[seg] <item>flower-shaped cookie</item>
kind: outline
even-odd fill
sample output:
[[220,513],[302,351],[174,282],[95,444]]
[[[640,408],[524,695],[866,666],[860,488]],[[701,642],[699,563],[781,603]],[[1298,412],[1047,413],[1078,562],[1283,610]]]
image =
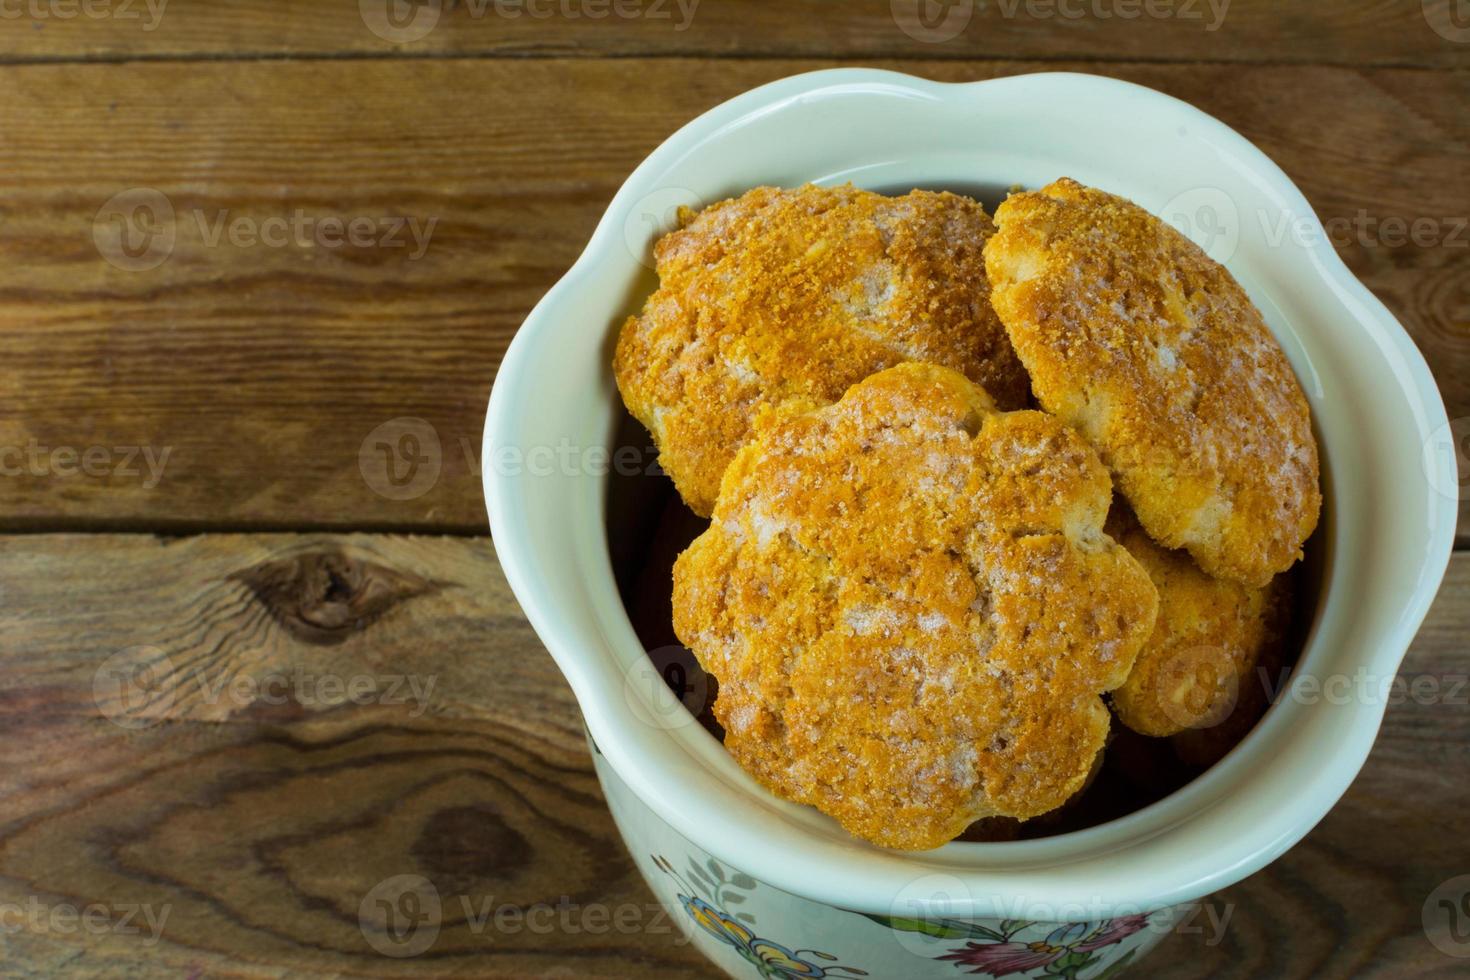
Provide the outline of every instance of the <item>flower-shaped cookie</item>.
[[725,746],[745,768],[779,796],[819,807],[857,836],[893,848],[927,849],[951,840],[978,818],[994,815],[1030,818],[1062,805],[1082,784],[1107,735],[1109,717],[1100,695],[1122,684],[1153,625],[1158,599],[1144,568],[1102,531],[1112,494],[1109,477],[1092,449],[1075,433],[1044,412],[1000,412],[985,392],[956,371],[907,363],[858,382],[837,403],[799,415],[766,411],[725,475],[711,525],[675,565],[674,628],[720,685],[715,711],[726,730]]

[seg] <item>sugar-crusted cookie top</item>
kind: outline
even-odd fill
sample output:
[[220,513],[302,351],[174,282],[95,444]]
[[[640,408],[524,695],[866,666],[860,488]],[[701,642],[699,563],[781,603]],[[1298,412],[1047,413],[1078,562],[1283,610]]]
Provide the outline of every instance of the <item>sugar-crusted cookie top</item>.
[[726,747],[745,768],[780,796],[819,807],[856,835],[892,848],[925,849],[947,842],[983,815],[1032,817],[1059,806],[1081,785],[1105,739],[1109,716],[1099,695],[1122,684],[1153,624],[1157,598],[1144,570],[1102,531],[1111,496],[1109,478],[1093,450],[1070,429],[1040,411],[999,412],[984,391],[953,370],[906,363],[857,383],[838,403],[793,417],[768,410],[726,473],[710,528],[680,558],[675,569],[674,628],[720,685],[715,711],[726,730]]
[[1004,408],[1022,407],[1029,397],[1026,377],[991,306],[981,249],[995,226],[978,203],[952,194],[917,191],[894,199],[851,187],[806,187],[791,190],[763,187],[686,217],[687,225],[659,240],[654,253],[661,284],[639,316],[628,319],[620,334],[613,368],[626,405],[653,435],[663,464],[692,510],[710,513],[723,471],[747,437],[759,406],[831,404],[860,379],[904,361],[925,361],[955,368],[986,387]]
[[985,249],[994,302],[1043,406],[1080,430],[1100,453],[1142,524],[1154,539],[1168,548],[1187,548],[1207,573],[1261,587],[1300,558],[1302,545],[1316,525],[1320,508],[1318,456],[1306,401],[1289,363],[1257,310],[1230,273],[1172,227],[1128,201],[1062,178],[1037,192],[1012,195],[997,211],[999,230]]

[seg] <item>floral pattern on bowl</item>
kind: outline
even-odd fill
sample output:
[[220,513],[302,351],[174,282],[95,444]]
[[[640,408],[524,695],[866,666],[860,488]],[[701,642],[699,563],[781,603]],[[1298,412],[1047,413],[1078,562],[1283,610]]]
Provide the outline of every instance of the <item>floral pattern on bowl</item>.
[[822,978],[842,976],[867,976],[866,971],[839,965],[821,966],[805,957],[831,962],[838,958],[832,954],[814,950],[793,950],[773,941],[757,937],[754,931],[755,917],[748,913],[728,913],[722,905],[746,901],[742,891],[754,890],[758,883],[742,873],[727,874],[713,858],[706,859],[707,873],[691,860],[689,865],[690,877],[686,879],[677,872],[667,858],[655,854],[652,859],[657,867],[675,879],[684,888],[677,896],[688,916],[703,930],[733,948],[759,971],[761,977],[777,980],[818,980]]
[[688,841],[649,809],[614,772],[594,742],[591,746],[595,767],[617,825],[647,883],[691,942],[730,976],[746,980],[848,980],[859,979],[925,980],[972,975],[1053,980],[1110,980],[1156,945],[1178,922],[1178,907],[1088,921],[1059,922],[1017,917],[989,919],[919,918],[862,913],[792,895],[723,862]]
[[[948,939],[970,939],[964,946],[937,958],[968,969],[969,973],[1001,978],[1011,976],[1042,977],[1076,980],[1084,975],[1099,980],[1118,975],[1134,957],[1135,950],[1113,960],[1103,955],[1104,950],[1149,927],[1149,915],[1135,914],[1097,922],[1047,923],[1022,920],[1004,920],[994,929],[980,923],[954,920],[899,919],[869,915],[873,920],[894,929]],[[1088,972],[1100,964],[1106,965],[1100,972]],[[1043,938],[1023,938],[1045,932]]]

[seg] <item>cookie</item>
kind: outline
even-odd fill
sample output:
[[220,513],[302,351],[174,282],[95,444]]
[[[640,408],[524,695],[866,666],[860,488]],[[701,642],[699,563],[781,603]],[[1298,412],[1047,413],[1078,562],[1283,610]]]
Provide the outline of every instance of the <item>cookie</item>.
[[837,401],[852,383],[907,360],[951,366],[986,388],[1003,408],[1023,407],[1030,396],[1025,374],[989,302],[982,248],[995,227],[979,203],[953,194],[918,191],[890,198],[850,186],[791,190],[763,187],[686,217],[686,226],[660,239],[654,252],[661,286],[620,331],[613,364],[624,404],[652,433],[662,468],[669,473],[687,504],[701,516],[710,514],[724,469],[750,434],[752,419],[762,406],[800,410]]
[[1222,721],[1207,727],[1186,728],[1168,739],[1178,760],[1199,770],[1207,769],[1230,753],[1253,729],[1282,692],[1290,673],[1289,654],[1293,651],[1294,628],[1293,603],[1296,597],[1293,574],[1289,573],[1273,581],[1268,588],[1276,612],[1269,619],[1268,629],[1278,630],[1282,636],[1263,643],[1252,671],[1242,679],[1234,700],[1234,707]]
[[983,390],[952,369],[905,363],[857,383],[837,403],[797,416],[766,410],[725,474],[711,525],[675,563],[673,608],[676,633],[720,684],[715,710],[735,759],[776,795],[820,808],[856,836],[893,849],[928,849],[949,841],[984,816],[1031,818],[1059,807],[1082,786],[1107,735],[1110,718],[1101,695],[1123,683],[1152,627],[1158,599],[1144,569],[1102,531],[1111,498],[1110,480],[1096,454],[1076,433],[1042,411],[1001,412]]
[[1159,595],[1159,611],[1152,635],[1139,654],[1125,683],[1111,694],[1119,720],[1136,733],[1158,737],[1215,729],[1238,712],[1248,728],[1264,704],[1264,680],[1256,675],[1257,665],[1278,663],[1289,610],[1285,576],[1260,589],[1205,575],[1187,553],[1160,548],[1120,506],[1109,520],[1108,531],[1146,569]]
[[1317,524],[1321,503],[1318,455],[1305,396],[1282,350],[1266,327],[1260,313],[1230,273],[1172,227],[1128,201],[1063,178],[1037,192],[1014,194],[997,211],[998,230],[984,250],[994,303],[1042,406],[1082,432],[1112,471],[1121,492],[1153,539],[1169,549],[1185,548],[1208,574],[1261,588],[1301,557],[1303,544]]

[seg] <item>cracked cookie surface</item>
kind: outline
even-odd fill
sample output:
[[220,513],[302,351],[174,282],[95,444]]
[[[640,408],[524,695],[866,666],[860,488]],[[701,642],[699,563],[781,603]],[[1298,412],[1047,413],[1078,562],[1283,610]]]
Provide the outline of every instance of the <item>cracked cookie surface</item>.
[[830,188],[808,186],[792,190],[764,187],[704,209],[655,245],[660,287],[620,331],[613,364],[623,402],[653,436],[662,464],[688,505],[701,516],[711,513],[723,471],[750,433],[751,421],[762,405],[802,408],[834,402],[860,379],[901,362],[922,361],[952,367],[985,387],[1003,408],[1022,408],[1029,399],[1028,381],[990,304],[982,250],[995,227],[979,203],[957,195],[919,191],[893,198],[849,186]]
[[1206,573],[1260,588],[1300,558],[1302,546],[1317,524],[1321,503],[1318,453],[1305,398],[1288,361],[1253,303],[1229,272],[1168,224],[1124,199],[1063,178],[1036,192],[1014,194],[996,211],[999,230],[985,248],[993,300],[1042,406],[1082,432],[1101,455],[1149,536],[1167,548],[1186,548]]
[[856,836],[895,849],[928,849],[953,839],[979,817],[1030,818],[1060,806],[1083,784],[1108,733],[1109,715],[1100,695],[1122,684],[1153,624],[1158,599],[1144,569],[1102,531],[1112,495],[1109,477],[1092,449],[1072,430],[1040,411],[1000,412],[982,389],[951,369],[907,363],[860,381],[838,403],[796,416],[766,410],[725,475],[711,525],[676,561],[673,623],[679,636],[720,684],[715,713],[726,730],[725,746],[747,771],[779,796],[818,807]]

